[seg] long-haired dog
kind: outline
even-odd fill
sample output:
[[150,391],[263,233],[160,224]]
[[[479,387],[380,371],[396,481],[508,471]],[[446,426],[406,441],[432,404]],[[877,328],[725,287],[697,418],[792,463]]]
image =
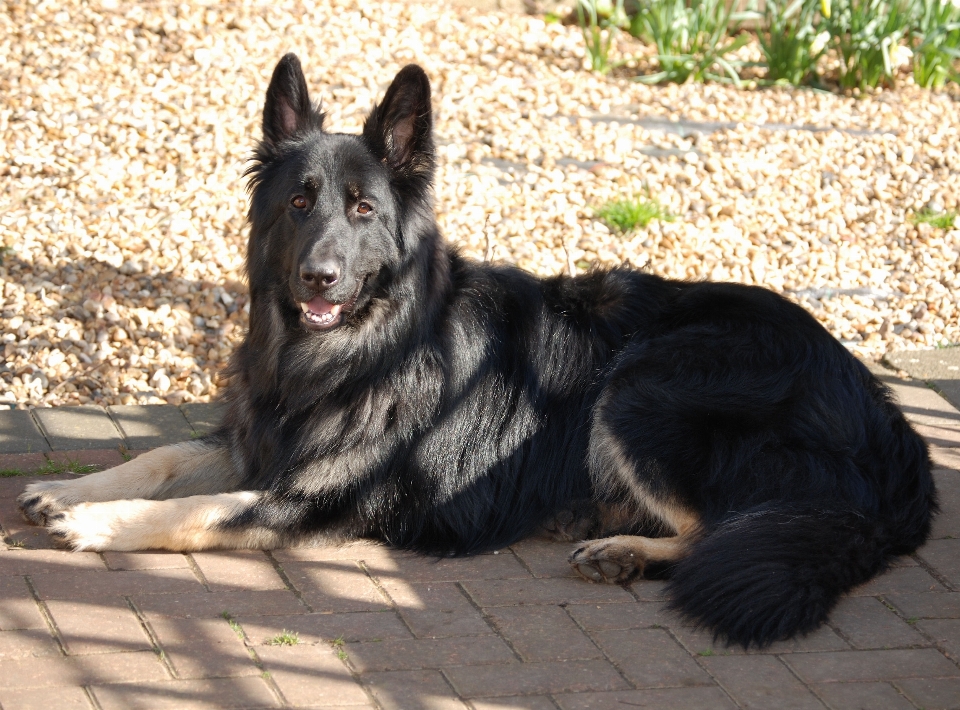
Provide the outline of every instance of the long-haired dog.
[[421,68],[411,65],[400,71],[358,136],[326,132],[295,55],[281,59],[270,82],[251,177],[250,234],[247,264],[251,296],[250,331],[230,362],[226,417],[220,431],[203,439],[157,449],[111,470],[68,481],[32,483],[18,500],[27,519],[47,525],[55,539],[75,550],[267,548],[365,536],[432,555],[469,554],[508,545],[543,528],[579,542],[569,561],[590,581],[623,582],[645,571],[669,574],[672,606],[734,644],[761,645],[818,627],[843,592],[881,572],[894,556],[912,552],[927,538],[936,504],[927,450],[882,385],[805,311],[766,289],[730,284],[671,281],[624,268],[542,279],[511,267],[476,263],[457,255],[438,232],[431,194],[435,163],[429,81]]

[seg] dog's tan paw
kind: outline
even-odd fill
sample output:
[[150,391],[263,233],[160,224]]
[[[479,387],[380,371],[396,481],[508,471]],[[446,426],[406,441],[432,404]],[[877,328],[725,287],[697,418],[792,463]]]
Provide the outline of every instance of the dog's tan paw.
[[576,549],[569,558],[569,562],[576,572],[589,581],[609,583],[624,583],[643,572],[644,560],[636,556],[635,552],[615,538],[608,539],[592,541]]
[[71,508],[55,513],[49,517],[47,531],[54,544],[61,548],[79,551],[101,551],[109,549],[115,535],[110,517],[96,513],[97,504],[87,504],[81,503]]
[[16,500],[17,504],[22,515],[26,520],[36,525],[44,526],[48,524],[49,519],[70,505],[63,501],[64,486],[62,482],[48,482],[35,483],[28,485]]

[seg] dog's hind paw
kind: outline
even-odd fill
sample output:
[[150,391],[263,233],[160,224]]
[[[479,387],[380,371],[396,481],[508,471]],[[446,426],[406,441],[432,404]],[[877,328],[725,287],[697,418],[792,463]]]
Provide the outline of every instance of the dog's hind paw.
[[553,518],[543,524],[541,528],[541,536],[560,542],[576,542],[590,539],[597,536],[602,522],[602,513],[599,507],[591,501],[579,501],[574,503],[570,509],[558,511]]
[[559,511],[554,518],[542,526],[542,535],[555,541],[564,542],[570,542],[588,539],[597,526],[597,517],[579,514],[580,510]]
[[26,520],[36,525],[45,526],[52,517],[62,511],[67,506],[57,497],[57,490],[63,488],[63,484],[59,482],[39,482],[28,485],[16,500],[17,504],[22,515]]
[[610,538],[590,542],[576,549],[571,555],[568,561],[576,572],[588,581],[610,583],[624,583],[643,572],[644,561],[641,557],[637,557],[636,552],[614,538]]

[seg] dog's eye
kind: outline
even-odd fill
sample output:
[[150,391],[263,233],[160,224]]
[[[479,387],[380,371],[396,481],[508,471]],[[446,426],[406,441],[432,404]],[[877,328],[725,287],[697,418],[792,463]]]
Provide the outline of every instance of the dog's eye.
[[365,202],[360,202],[357,207],[357,212],[362,215],[366,215],[373,211],[373,209],[371,205]]
[[301,195],[297,195],[291,200],[291,204],[294,208],[301,209],[305,209],[308,204],[307,199]]

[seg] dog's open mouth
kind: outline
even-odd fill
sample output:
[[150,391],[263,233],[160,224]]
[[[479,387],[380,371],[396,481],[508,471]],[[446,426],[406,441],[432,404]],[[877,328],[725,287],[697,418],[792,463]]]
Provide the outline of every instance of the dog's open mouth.
[[318,295],[309,301],[299,303],[302,313],[302,321],[309,329],[318,330],[328,330],[339,326],[347,314],[353,309],[365,280],[360,280],[353,295],[344,303],[333,303]]

